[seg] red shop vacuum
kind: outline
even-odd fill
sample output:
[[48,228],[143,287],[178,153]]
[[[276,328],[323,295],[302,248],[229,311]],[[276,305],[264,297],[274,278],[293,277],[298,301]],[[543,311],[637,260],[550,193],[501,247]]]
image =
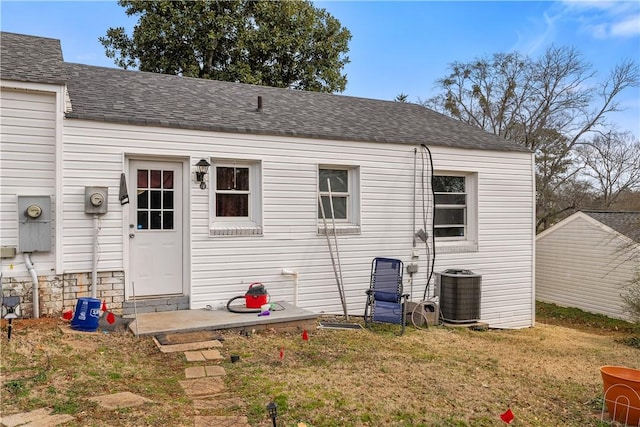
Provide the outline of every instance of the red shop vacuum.
[[[236,313],[263,313],[262,306],[269,302],[269,295],[264,285],[258,281],[250,284],[249,288],[245,294],[246,295],[236,296],[229,300],[226,307],[228,311]],[[232,307],[231,304],[235,301],[241,299],[245,299],[245,306],[243,307],[237,305]]]

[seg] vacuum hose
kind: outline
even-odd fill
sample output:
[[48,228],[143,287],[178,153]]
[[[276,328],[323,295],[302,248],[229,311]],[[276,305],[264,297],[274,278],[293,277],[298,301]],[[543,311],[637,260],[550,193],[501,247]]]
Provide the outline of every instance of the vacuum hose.
[[229,312],[238,313],[260,313],[262,312],[261,308],[253,309],[252,308],[240,307],[231,308],[231,305],[233,301],[240,299],[244,299],[246,297],[243,295],[239,296],[237,296],[230,299],[227,304],[226,307]]

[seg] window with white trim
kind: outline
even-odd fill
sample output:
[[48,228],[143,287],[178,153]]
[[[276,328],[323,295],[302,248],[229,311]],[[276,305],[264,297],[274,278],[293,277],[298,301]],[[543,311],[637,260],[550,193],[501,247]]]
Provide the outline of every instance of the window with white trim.
[[213,159],[211,170],[212,202],[212,215],[213,219],[212,234],[217,235],[262,235],[261,167],[259,162],[240,160]]
[[437,241],[442,242],[453,241],[466,241],[477,245],[476,180],[476,174],[468,173],[441,173],[433,176],[433,188],[435,195],[435,210],[434,233]]
[[335,224],[337,233],[344,234],[356,234],[360,232],[359,168],[352,166],[318,165],[318,190],[320,197],[317,215],[319,223],[318,232],[323,233],[325,220],[330,231]]

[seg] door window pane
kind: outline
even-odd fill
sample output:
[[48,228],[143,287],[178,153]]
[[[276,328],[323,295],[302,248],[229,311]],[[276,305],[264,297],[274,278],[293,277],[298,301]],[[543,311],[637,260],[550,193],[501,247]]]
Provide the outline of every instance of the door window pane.
[[173,224],[173,219],[174,217],[173,212],[169,211],[164,211],[163,216],[163,229],[168,230],[174,229]]
[[173,179],[173,171],[163,171],[163,188],[166,189],[173,189],[173,184],[174,186]]
[[163,208],[166,209],[173,209],[174,205],[174,192],[172,191],[164,191],[163,194]]
[[137,187],[140,188],[148,188],[148,170],[144,170],[142,169],[137,171]]
[[151,211],[150,214],[150,229],[158,230],[162,228],[161,215],[161,211]]
[[161,188],[161,171],[159,170],[151,170],[150,173],[150,187],[153,188]]
[[146,211],[138,211],[137,214],[137,229],[140,230],[145,230],[149,228],[148,225],[148,212]]
[[138,202],[138,209],[146,209],[149,207],[148,204],[148,193],[150,193],[146,190],[138,190],[137,200]]
[[150,194],[150,208],[153,209],[161,209],[162,207],[161,202],[162,192],[160,191],[151,191]]
[[170,230],[174,229],[174,179],[174,172],[170,170],[151,170],[141,169],[137,171],[137,229],[142,230]]

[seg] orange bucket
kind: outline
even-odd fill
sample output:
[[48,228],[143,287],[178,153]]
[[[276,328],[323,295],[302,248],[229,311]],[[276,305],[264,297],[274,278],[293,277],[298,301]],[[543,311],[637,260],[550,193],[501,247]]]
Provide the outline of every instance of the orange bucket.
[[604,399],[609,413],[612,418],[617,421],[632,426],[640,425],[640,370],[625,367],[615,366],[604,366],[600,368],[604,386]]

